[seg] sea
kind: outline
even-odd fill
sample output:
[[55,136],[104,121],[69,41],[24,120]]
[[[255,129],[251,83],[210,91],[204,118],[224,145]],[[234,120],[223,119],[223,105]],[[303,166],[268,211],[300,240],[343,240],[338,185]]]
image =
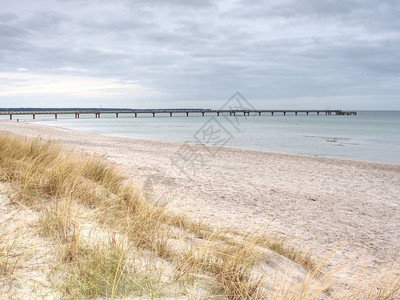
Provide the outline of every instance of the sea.
[[194,143],[218,147],[229,147],[265,151],[359,160],[394,163],[400,164],[400,111],[358,111],[357,116],[341,116],[310,113],[310,115],[289,113],[285,116],[278,113],[272,114],[265,113],[261,116],[255,115],[245,116],[241,115],[233,116],[222,114],[218,116],[214,113],[206,113],[204,117],[199,114],[193,113],[188,117],[184,114],[174,114],[172,118],[167,114],[157,114],[155,118],[150,114],[139,114],[137,118],[130,114],[120,114],[118,119],[114,114],[102,114],[100,118],[96,118],[92,115],[81,115],[79,119],[75,119],[73,115],[60,115],[56,121],[53,115],[39,115],[32,121],[32,116],[14,116],[14,122],[17,117],[21,120],[29,120],[36,123],[46,125],[110,136],[126,137],[136,139],[170,141]]

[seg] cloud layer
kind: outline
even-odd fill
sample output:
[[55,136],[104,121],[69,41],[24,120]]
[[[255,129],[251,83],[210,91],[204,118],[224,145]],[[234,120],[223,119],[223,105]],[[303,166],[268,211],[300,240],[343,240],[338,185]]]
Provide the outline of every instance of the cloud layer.
[[113,1],[50,0],[36,1],[23,0],[10,2],[1,0],[3,9],[0,13],[0,106],[89,106],[98,105],[114,107],[218,107],[236,91],[241,91],[256,107],[267,108],[313,107],[318,108],[332,107],[364,109],[400,109],[400,2],[396,0],[354,0],[344,1],[322,0],[234,1],[185,1],[181,0]]

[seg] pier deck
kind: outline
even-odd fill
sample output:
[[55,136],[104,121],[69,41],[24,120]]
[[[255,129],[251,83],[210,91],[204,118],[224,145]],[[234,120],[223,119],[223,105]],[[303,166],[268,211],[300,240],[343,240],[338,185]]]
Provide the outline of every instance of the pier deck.
[[287,114],[291,114],[295,115],[302,114],[308,115],[313,114],[318,115],[322,114],[329,115],[357,115],[357,111],[329,110],[264,110],[228,109],[221,110],[207,109],[140,109],[136,110],[132,109],[114,110],[100,109],[64,110],[60,109],[38,110],[12,110],[9,109],[5,110],[0,110],[0,115],[9,115],[11,121],[14,115],[32,115],[32,119],[36,119],[36,115],[54,115],[55,119],[57,119],[59,115],[74,115],[75,118],[79,118],[80,115],[91,114],[95,116],[95,118],[100,118],[102,114],[113,114],[118,118],[120,114],[130,114],[136,118],[139,114],[149,114],[154,117],[158,114],[166,114],[171,117],[175,114],[183,114],[187,116],[195,114],[204,116],[207,114],[214,114],[218,116],[221,114],[228,114],[231,116],[241,115],[245,116],[256,115],[260,116],[264,114],[274,115],[279,114],[286,116]]

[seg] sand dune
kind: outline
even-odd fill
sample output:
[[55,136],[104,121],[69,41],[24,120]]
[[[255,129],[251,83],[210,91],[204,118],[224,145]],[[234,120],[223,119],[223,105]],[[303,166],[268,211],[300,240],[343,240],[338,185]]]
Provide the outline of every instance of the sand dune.
[[351,258],[350,262],[339,274],[345,279],[356,267],[366,267],[371,272],[390,266],[397,260],[400,249],[400,165],[263,152],[223,148],[219,149],[169,142],[148,141],[104,136],[38,125],[33,123],[19,123],[4,121],[0,123],[0,130],[31,137],[38,136],[58,141],[71,148],[106,156],[141,185],[146,185],[147,198],[170,203],[171,209],[184,212],[194,218],[200,218],[215,226],[235,228],[251,231],[261,230],[289,236],[294,244],[321,257],[331,251],[335,253],[327,265],[333,267],[342,259]]

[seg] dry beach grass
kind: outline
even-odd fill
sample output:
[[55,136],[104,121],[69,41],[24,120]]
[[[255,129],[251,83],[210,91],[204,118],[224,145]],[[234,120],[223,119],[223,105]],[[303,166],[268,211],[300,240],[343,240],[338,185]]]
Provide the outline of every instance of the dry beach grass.
[[[2,180],[12,186],[11,203],[28,208],[39,215],[37,222],[39,236],[53,239],[56,246],[54,255],[59,257],[48,276],[53,289],[61,295],[82,298],[86,297],[139,295],[162,296],[165,292],[163,286],[178,285],[171,293],[175,296],[185,295],[188,288],[196,290],[200,284],[206,295],[224,296],[230,299],[263,298],[266,292],[262,288],[262,277],[252,277],[251,270],[266,254],[261,251],[258,240],[267,238],[215,231],[203,224],[191,222],[183,216],[168,214],[164,208],[149,205],[131,185],[111,166],[98,157],[78,155],[62,149],[50,141],[26,140],[9,136],[0,136],[0,144]],[[2,248],[2,272],[5,277],[11,277],[20,262],[12,252]],[[165,279],[150,272],[156,265],[151,258],[162,260],[175,270]],[[309,260],[287,248],[280,253],[301,262],[307,262],[306,267],[311,267]],[[149,261],[144,264],[144,274],[138,271],[137,256],[148,257]],[[85,234],[82,227],[89,227],[90,234]],[[97,237],[94,230],[102,231]],[[170,244],[178,244],[174,249]],[[178,288],[183,285],[185,290]]]
[[[9,210],[2,214],[8,225],[0,230],[0,287],[4,295],[18,295],[22,298],[31,292],[69,298],[142,296],[158,298],[167,297],[250,299],[344,299],[396,299],[399,295],[400,282],[395,269],[388,272],[379,271],[377,276],[366,275],[356,282],[350,282],[347,288],[335,281],[334,267],[329,273],[324,267],[325,260],[314,260],[295,249],[282,240],[260,233],[249,233],[214,228],[171,210],[167,207],[154,205],[148,202],[142,190],[104,158],[68,150],[51,141],[36,139],[28,139],[2,134],[0,138],[0,161],[2,196],[2,204]],[[24,251],[24,244],[15,237],[23,230],[36,245],[35,251]],[[43,267],[33,272],[31,278],[24,278],[19,270],[25,270],[33,259]],[[36,281],[27,285],[32,289],[22,290],[17,282]],[[8,227],[17,222],[20,226]]]

